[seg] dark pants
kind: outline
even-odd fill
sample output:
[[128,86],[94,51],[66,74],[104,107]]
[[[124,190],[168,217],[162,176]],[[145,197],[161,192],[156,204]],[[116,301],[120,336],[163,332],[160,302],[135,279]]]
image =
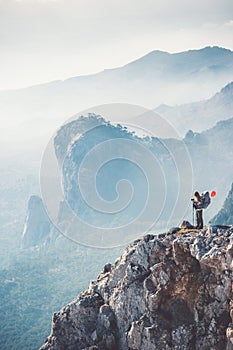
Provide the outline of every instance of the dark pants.
[[197,227],[198,229],[202,229],[203,227],[203,219],[202,214],[203,210],[196,210],[196,217]]

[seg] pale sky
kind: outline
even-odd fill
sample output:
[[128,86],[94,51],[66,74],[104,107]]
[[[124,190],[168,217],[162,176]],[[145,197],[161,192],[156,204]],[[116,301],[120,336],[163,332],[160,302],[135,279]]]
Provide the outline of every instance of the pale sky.
[[0,89],[13,89],[59,79],[64,79],[74,76],[99,72],[106,68],[111,68],[123,65],[153,50],[159,50],[174,52],[216,45],[233,50],[233,0],[228,0],[0,0]]

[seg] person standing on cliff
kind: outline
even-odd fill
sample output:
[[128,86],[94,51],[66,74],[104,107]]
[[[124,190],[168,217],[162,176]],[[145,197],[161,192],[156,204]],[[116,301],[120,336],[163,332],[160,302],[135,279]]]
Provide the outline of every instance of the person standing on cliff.
[[197,222],[196,228],[198,229],[202,229],[203,227],[203,199],[201,195],[196,191],[194,194],[194,198],[192,198],[193,204],[193,208],[195,209],[196,213],[196,224]]

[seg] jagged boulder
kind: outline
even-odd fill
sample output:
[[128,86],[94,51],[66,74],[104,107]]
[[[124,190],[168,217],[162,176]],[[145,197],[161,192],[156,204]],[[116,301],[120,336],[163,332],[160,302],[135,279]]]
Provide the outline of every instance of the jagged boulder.
[[136,241],[128,247],[114,265],[107,264],[96,280],[91,282],[89,288],[70,304],[54,315],[51,334],[42,346],[41,350],[107,349],[126,350],[202,349],[229,350],[233,349],[233,309],[232,286],[233,248],[233,226],[226,227],[206,227],[198,232],[191,232],[181,235],[177,233],[167,233],[156,235],[148,235]]
[[[113,312],[109,305],[105,304],[103,298],[97,293],[93,292],[81,294],[76,303],[71,303],[63,309],[59,315],[55,314],[53,316],[53,325],[54,333],[43,347],[43,349],[71,349],[75,350],[88,349],[97,349],[116,350],[118,349],[117,340],[117,327],[114,313]],[[67,339],[69,339],[69,344],[67,344]]]

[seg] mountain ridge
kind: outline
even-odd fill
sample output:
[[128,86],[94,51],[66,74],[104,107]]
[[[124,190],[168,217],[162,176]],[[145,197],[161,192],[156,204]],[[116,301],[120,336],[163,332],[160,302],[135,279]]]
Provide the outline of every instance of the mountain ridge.
[[5,92],[22,90],[45,86],[46,85],[68,82],[68,81],[72,81],[74,79],[80,79],[89,77],[93,77],[101,73],[106,72],[117,70],[128,66],[137,62],[145,60],[149,57],[154,56],[169,56],[176,57],[193,53],[201,53],[209,51],[215,51],[219,53],[221,52],[228,53],[233,53],[233,51],[229,49],[223,47],[217,46],[205,46],[205,47],[198,49],[193,49],[171,53],[167,51],[159,50],[153,50],[125,64],[115,67],[104,69],[97,72],[96,73],[79,75],[62,79],[55,79],[44,83],[34,84],[25,87],[14,89],[2,89],[1,88],[0,93]]
[[[64,175],[65,183],[72,197],[72,188],[76,188],[75,177],[74,175],[84,154],[89,148],[93,147],[94,138],[98,139],[97,144],[101,144],[106,138],[112,140],[120,133],[122,140],[129,138],[136,141],[142,145],[144,150],[148,149],[156,155],[157,159],[161,159],[163,163],[162,167],[166,174],[173,174],[173,176],[166,177],[167,185],[169,189],[170,201],[174,204],[177,198],[176,182],[171,184],[170,178],[176,179],[176,173],[169,163],[169,154],[168,149],[179,154],[183,141],[187,148],[192,161],[192,165],[195,170],[193,177],[194,186],[202,191],[210,187],[216,188],[218,195],[213,202],[206,214],[207,218],[211,219],[216,212],[217,205],[220,205],[227,195],[226,190],[232,182],[232,172],[230,160],[232,156],[232,149],[231,145],[232,139],[232,131],[233,118],[220,122],[213,127],[201,133],[193,133],[182,140],[172,139],[162,139],[162,146],[156,137],[149,139],[145,137],[135,138],[122,128],[118,128],[114,127],[102,118],[91,115],[85,117],[77,115],[77,119],[65,124],[58,132],[55,139],[55,149],[60,163],[65,158],[66,169],[73,169],[74,174],[68,172]],[[78,139],[72,144],[71,152],[67,153],[68,146],[75,136],[77,132],[83,134],[82,141]],[[137,182],[137,190],[141,189],[144,194],[144,189],[140,187],[142,179]],[[79,205],[79,195],[77,199],[71,199],[75,206]],[[136,170],[131,173],[129,169],[127,173],[136,177]],[[222,172],[226,174],[224,180],[220,182]],[[111,170],[109,167],[105,174],[111,174]],[[98,126],[104,126],[101,134]],[[87,135],[86,130],[91,129],[91,134]],[[115,169],[113,177],[119,172]],[[211,172],[215,164],[215,173]],[[167,218],[162,217],[167,223]],[[164,157],[168,163],[162,160]],[[78,212],[82,211],[79,206]],[[104,151],[101,156],[104,158]],[[206,161],[203,166],[203,159]],[[121,170],[126,166],[122,165]],[[182,168],[181,172],[186,170]],[[89,146],[90,141],[93,143]]]
[[188,128],[196,131],[197,132],[201,132],[212,127],[219,121],[228,119],[233,116],[233,82],[229,82],[226,86],[222,87],[221,90],[209,98],[199,101],[174,106],[163,104],[155,108],[155,112],[159,114],[174,125],[181,134],[187,132]]
[[[202,50],[191,51],[181,54],[166,54],[166,60],[158,57],[162,54],[155,53],[122,66],[90,75],[69,78],[63,81],[59,80],[22,89],[0,92],[0,111],[3,121],[2,140],[6,143],[14,140],[14,145],[16,141],[25,147],[25,143],[33,140],[36,148],[43,147],[55,128],[77,112],[103,105],[117,103],[144,106],[150,110],[161,104],[176,105],[208,98],[217,92],[224,86],[233,80],[233,52],[220,48],[207,48]],[[32,127],[32,123],[36,124],[35,131]]]

